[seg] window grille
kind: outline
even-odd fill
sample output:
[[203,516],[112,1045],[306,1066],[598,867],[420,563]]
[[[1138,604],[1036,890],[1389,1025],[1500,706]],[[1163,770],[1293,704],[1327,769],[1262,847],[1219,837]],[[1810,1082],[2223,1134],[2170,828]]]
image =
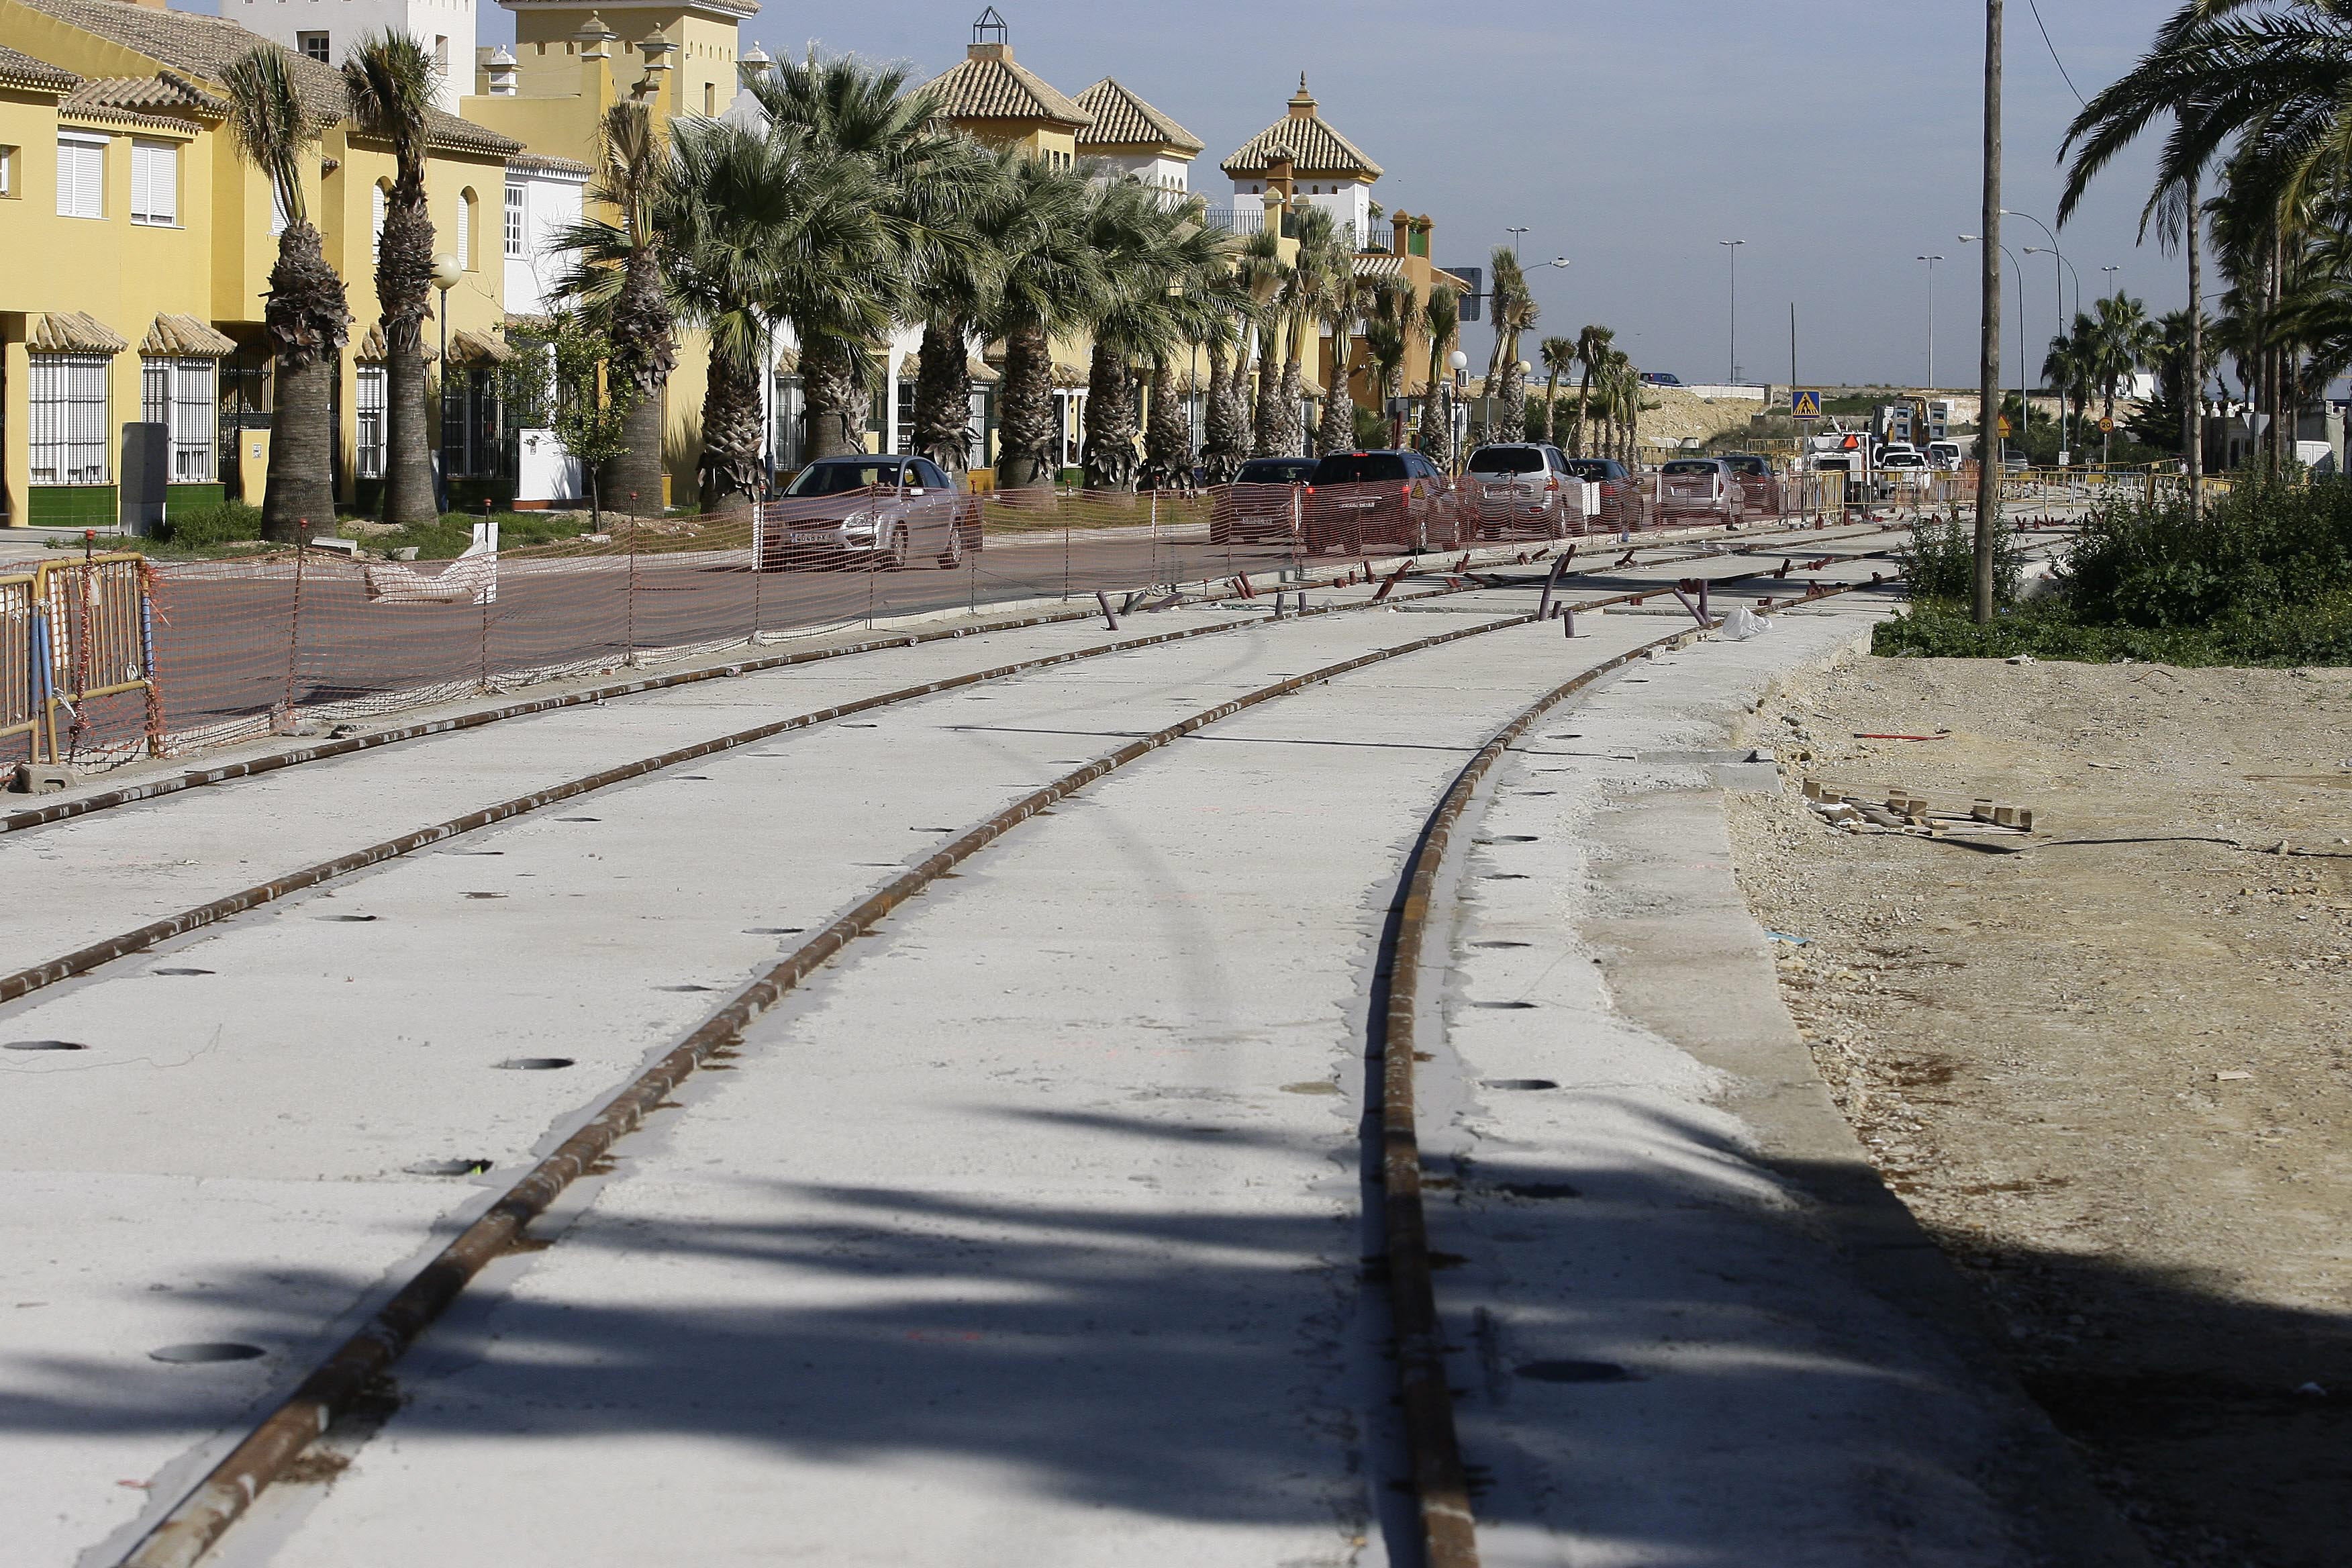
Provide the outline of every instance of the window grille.
[[29,359],[30,482],[38,485],[95,485],[108,483],[109,358],[96,355],[30,354]]
[[456,224],[456,253],[462,268],[468,270],[474,269],[475,265],[472,248],[472,223],[475,203],[475,195],[470,189],[461,193]]
[[387,395],[386,367],[381,364],[362,364],[357,368],[356,431],[356,463],[358,478],[381,479],[384,474],[384,426]]
[[171,426],[173,483],[210,483],[215,477],[217,410],[215,363],[210,359],[184,358],[177,361],[173,370],[174,394]]

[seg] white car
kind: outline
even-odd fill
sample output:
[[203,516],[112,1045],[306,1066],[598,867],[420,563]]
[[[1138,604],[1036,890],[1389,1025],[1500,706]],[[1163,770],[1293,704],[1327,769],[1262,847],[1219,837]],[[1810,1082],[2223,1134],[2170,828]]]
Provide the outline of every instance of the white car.
[[1962,445],[1954,441],[1932,441],[1927,450],[1927,458],[1931,468],[1943,471],[1955,472],[1959,470],[1965,459]]

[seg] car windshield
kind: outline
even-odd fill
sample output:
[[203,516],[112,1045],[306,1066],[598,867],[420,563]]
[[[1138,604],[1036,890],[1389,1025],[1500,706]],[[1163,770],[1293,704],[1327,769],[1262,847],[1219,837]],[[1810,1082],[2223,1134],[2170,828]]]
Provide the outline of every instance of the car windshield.
[[1568,471],[1581,479],[1589,481],[1603,481],[1612,478],[1609,462],[1601,459],[1581,459],[1572,458],[1568,460],[1567,467]]
[[1472,453],[1468,465],[1470,472],[1484,474],[1516,474],[1538,472],[1544,468],[1543,454],[1536,448],[1525,447],[1487,447]]
[[1311,482],[1317,486],[1400,481],[1407,477],[1404,460],[1401,455],[1391,453],[1353,453],[1334,455],[1324,458],[1316,466]]
[[1689,459],[1671,461],[1663,466],[1662,473],[1670,476],[1711,476],[1717,471],[1715,462],[1708,460]]
[[1755,477],[1769,477],[1770,472],[1769,467],[1766,460],[1759,457],[1741,457],[1728,459],[1733,469],[1739,474]]
[[1235,483],[1284,484],[1303,482],[1312,472],[1315,466],[1311,460],[1302,459],[1260,459],[1245,463],[1236,476]]
[[899,483],[900,465],[897,463],[851,460],[827,460],[810,465],[796,477],[785,494],[794,497],[818,497],[835,495],[866,488],[895,487]]

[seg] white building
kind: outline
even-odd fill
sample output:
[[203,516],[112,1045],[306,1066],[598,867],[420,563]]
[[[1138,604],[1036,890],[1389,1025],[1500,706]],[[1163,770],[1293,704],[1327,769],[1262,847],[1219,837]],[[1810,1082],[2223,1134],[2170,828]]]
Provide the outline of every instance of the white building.
[[584,190],[593,171],[582,162],[520,153],[508,159],[502,216],[505,307],[509,316],[535,317],[551,314],[551,300],[555,286],[570,264],[571,253],[556,248],[553,237],[581,220]]
[[1288,101],[1286,116],[1257,134],[1220,165],[1232,183],[1236,215],[1262,212],[1264,196],[1270,189],[1286,197],[1292,209],[1309,204],[1328,208],[1337,225],[1349,226],[1360,248],[1372,240],[1372,187],[1383,173],[1381,166],[1320,118],[1302,72],[1297,93]]
[[1079,94],[1076,103],[1093,116],[1093,122],[1075,134],[1076,150],[1080,157],[1097,159],[1170,195],[1171,203],[1188,192],[1191,165],[1205,145],[1196,136],[1112,78],[1106,77]]
[[459,113],[459,99],[472,89],[478,30],[475,0],[220,0],[220,16],[289,48],[337,67],[362,36],[389,29],[403,30],[416,39],[436,63],[441,76],[434,105],[450,114]]

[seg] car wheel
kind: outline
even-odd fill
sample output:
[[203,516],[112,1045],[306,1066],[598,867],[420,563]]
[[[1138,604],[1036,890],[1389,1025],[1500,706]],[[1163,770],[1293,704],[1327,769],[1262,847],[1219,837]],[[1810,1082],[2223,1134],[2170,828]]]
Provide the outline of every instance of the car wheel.
[[892,527],[887,546],[878,553],[877,564],[881,570],[889,571],[902,570],[908,562],[908,537],[903,524]]
[[948,530],[947,548],[938,558],[938,565],[944,570],[953,571],[962,567],[964,555],[964,538],[961,523],[951,521]]

